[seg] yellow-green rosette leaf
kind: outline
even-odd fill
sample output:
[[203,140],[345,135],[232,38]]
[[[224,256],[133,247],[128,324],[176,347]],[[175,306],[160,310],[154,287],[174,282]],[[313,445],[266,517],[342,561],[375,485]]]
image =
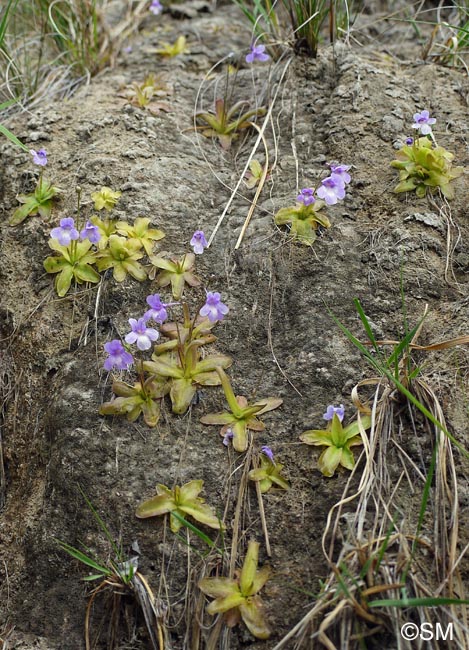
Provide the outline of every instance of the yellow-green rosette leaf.
[[352,470],[353,470],[355,464],[355,460],[352,452],[351,451],[348,447],[344,447],[342,450],[342,456],[341,454],[340,464],[347,469]]
[[[360,434],[360,428],[359,423],[356,419],[346,427],[345,426],[344,433],[347,440]],[[371,426],[371,417],[367,415],[363,416],[362,415],[360,420],[362,428],[365,430],[369,429]]]
[[142,265],[137,262],[133,260],[124,261],[122,265],[126,272],[132,276],[135,279],[141,282],[147,278],[147,275]]
[[177,508],[172,493],[170,495],[166,494],[159,494],[144,502],[137,507],[136,514],[137,518],[146,518],[166,514]]
[[208,577],[200,580],[198,586],[204,594],[213,598],[225,598],[235,593],[239,594],[239,586],[235,580],[225,577],[216,577],[212,578]]
[[70,264],[67,260],[62,257],[55,256],[53,257],[47,257],[43,264],[46,271],[51,274],[59,273],[61,271],[67,266],[70,266]]
[[333,445],[331,438],[331,432],[327,430],[308,430],[299,436],[300,440],[306,444],[317,446],[329,446]]
[[183,378],[173,380],[170,392],[170,397],[172,404],[172,411],[176,414],[182,414],[186,412],[190,405],[196,393],[196,388],[191,379]]
[[318,460],[318,467],[320,471],[324,476],[328,477],[332,477],[341,461],[343,449],[332,446],[324,450],[321,454]]
[[233,447],[236,451],[241,452],[245,452],[248,446],[247,425],[246,420],[235,421],[231,428],[233,435]]
[[259,543],[253,540],[250,540],[241,572],[239,581],[241,593],[245,596],[253,595],[251,589],[255,579],[257,570],[258,561]]
[[[14,226],[18,225],[24,221],[28,216],[36,213],[38,208],[38,204],[34,196],[27,199],[27,201],[21,206],[15,210],[12,216],[9,221],[9,226]],[[21,197],[18,197],[18,200],[21,200]]]
[[190,501],[196,498],[202,490],[204,484],[203,480],[199,479],[200,480],[193,480],[180,487],[178,503]]
[[239,606],[242,619],[253,636],[260,639],[267,639],[271,636],[271,631],[266,622],[263,612],[263,607],[261,599],[256,596],[244,600]]
[[90,266],[87,264],[79,264],[74,267],[74,274],[78,281],[82,281],[86,282],[95,283],[99,282],[100,278],[99,274]]
[[179,505],[179,509],[184,513],[192,517],[199,522],[215,529],[225,528],[209,505],[205,504],[200,498],[195,501],[193,502],[185,502]]
[[151,399],[147,399],[147,400],[143,402],[141,407],[145,423],[151,428],[156,427],[160,417],[160,402]]
[[233,609],[245,602],[245,599],[239,591],[222,598],[217,599],[211,602],[207,608],[207,612],[213,615],[219,613],[223,613]]
[[69,265],[64,267],[60,273],[56,278],[56,290],[59,297],[64,297],[70,288],[72,280],[74,276],[74,270],[72,266]]

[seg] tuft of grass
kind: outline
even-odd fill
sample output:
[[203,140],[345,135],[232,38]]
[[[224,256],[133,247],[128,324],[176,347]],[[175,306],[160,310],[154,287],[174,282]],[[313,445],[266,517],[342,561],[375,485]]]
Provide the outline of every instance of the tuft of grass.
[[117,650],[120,645],[119,627],[125,599],[131,599],[143,613],[149,637],[153,650],[165,650],[167,646],[167,636],[165,627],[166,607],[164,603],[155,597],[145,577],[137,570],[138,558],[126,559],[121,545],[116,544],[108,528],[83,490],[79,487],[81,493],[96,522],[110,545],[115,559],[96,558],[92,551],[84,546],[82,550],[57,539],[58,545],[72,557],[94,572],[82,579],[88,582],[102,580],[92,591],[87,604],[84,623],[86,650],[96,647],[103,626],[102,622],[96,626],[98,630],[96,639],[92,642],[91,628],[92,608],[98,596],[103,596],[107,604],[107,617],[109,621],[107,644],[108,650]]
[[316,58],[319,45],[326,32],[331,43],[348,33],[352,21],[351,12],[355,3],[344,0],[277,0],[273,2],[269,0],[234,0],[238,5],[252,25],[254,37],[265,42],[275,55],[279,43],[287,41],[293,42],[295,50]]
[[20,98],[21,102],[33,106],[54,94],[69,96],[79,84],[87,81],[105,67],[113,66],[122,44],[137,27],[146,14],[146,2],[129,4],[119,23],[110,27],[106,21],[109,0],[8,0],[0,15],[0,102],[13,96]]
[[[322,539],[322,547],[330,571],[312,608],[273,649],[294,648],[345,647],[355,650],[365,647],[367,637],[379,634],[381,641],[388,634],[399,640],[401,627],[407,622],[438,624],[444,629],[451,624],[456,648],[468,648],[467,599],[459,566],[467,548],[460,551],[458,482],[451,441],[467,456],[467,452],[449,432],[439,400],[413,358],[416,350],[423,352],[446,349],[469,342],[468,335],[430,345],[417,345],[427,311],[414,327],[409,327],[404,307],[404,335],[400,341],[380,341],[375,338],[371,324],[357,299],[355,305],[368,340],[363,344],[332,314],[334,321],[365,358],[376,373],[375,377],[362,379],[352,391],[352,400],[359,413],[359,423],[363,413],[372,419],[369,435],[360,427],[364,451],[346,484],[341,500],[330,509]],[[419,435],[423,431],[431,449],[429,462],[428,450],[419,448]],[[374,395],[366,400],[359,393],[374,386]],[[429,650],[437,650],[439,640],[429,640]],[[387,346],[392,346],[392,353],[384,353]]]

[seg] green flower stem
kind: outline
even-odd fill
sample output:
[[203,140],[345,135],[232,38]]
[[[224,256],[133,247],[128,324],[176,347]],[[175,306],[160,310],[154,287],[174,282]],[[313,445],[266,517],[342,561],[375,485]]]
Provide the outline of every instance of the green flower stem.
[[[145,386],[146,382],[144,372],[143,363],[144,361],[143,356],[139,355],[139,362],[135,364],[138,369],[138,373],[139,379],[141,386],[141,391],[145,399],[149,398],[148,397],[148,394]],[[150,382],[154,379],[151,375],[147,381]]]

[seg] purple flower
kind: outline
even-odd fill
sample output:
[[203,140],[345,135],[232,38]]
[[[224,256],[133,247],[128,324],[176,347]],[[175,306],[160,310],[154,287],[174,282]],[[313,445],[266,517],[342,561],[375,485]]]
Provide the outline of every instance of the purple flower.
[[147,304],[152,308],[146,312],[145,311],[144,318],[146,321],[151,319],[160,324],[164,322],[168,318],[168,314],[166,308],[168,305],[162,302],[158,293],[153,295],[149,295],[146,299]]
[[31,148],[30,153],[33,157],[33,161],[35,165],[43,166],[47,165],[47,154],[45,149],[41,149],[37,152]]
[[206,301],[205,305],[201,309],[199,313],[201,316],[206,317],[213,323],[219,320],[223,320],[224,316],[228,313],[229,309],[225,304],[221,302],[221,298],[220,293],[216,292],[207,292]]
[[203,254],[204,250],[208,245],[208,244],[203,231],[198,230],[194,232],[191,241],[190,239],[190,244],[193,248],[194,254]]
[[63,246],[69,246],[72,240],[76,240],[79,238],[79,234],[75,227],[74,220],[73,218],[64,218],[60,220],[60,227],[56,227],[51,231],[50,235],[53,239],[57,239],[59,243]]
[[333,205],[337,203],[339,199],[343,199],[345,196],[345,187],[344,183],[340,177],[336,177],[330,176],[323,180],[316,193],[318,197],[324,200],[327,205]]
[[227,429],[225,434],[223,438],[223,444],[227,447],[228,447],[231,440],[233,439],[234,435],[234,434],[231,428]]
[[306,206],[308,206],[315,202],[314,193],[314,189],[310,188],[306,188],[301,190],[299,195],[297,197],[297,201],[302,203]]
[[133,362],[133,358],[131,354],[127,352],[119,340],[114,340],[105,344],[104,347],[109,356],[104,363],[104,368],[108,371],[115,367],[119,370],[126,370]]
[[329,164],[331,171],[331,177],[335,179],[339,179],[345,184],[349,184],[351,180],[350,174],[348,174],[348,170],[352,167],[349,165],[341,165]]
[[163,7],[160,1],[161,0],[152,0],[151,5],[150,3],[149,11],[155,15],[159,14],[163,11]]
[[413,115],[414,122],[411,126],[415,129],[419,129],[422,135],[427,135],[432,133],[431,125],[436,124],[436,118],[429,118],[429,111],[424,109],[421,113],[417,113]]
[[143,317],[137,320],[132,318],[129,321],[132,331],[125,336],[125,341],[130,344],[136,343],[138,350],[148,350],[151,346],[151,341],[156,341],[159,337],[159,332],[152,328],[147,328],[145,319]]
[[326,413],[324,413],[323,418],[327,421],[329,421],[333,419],[334,414],[336,414],[341,422],[343,421],[345,411],[345,407],[342,403],[339,407],[336,407],[330,404],[327,408]]
[[96,244],[101,239],[101,235],[97,226],[93,225],[89,220],[86,223],[85,228],[81,231],[80,236],[81,240],[88,239],[92,243]]
[[261,453],[268,457],[271,462],[274,463],[274,454],[272,450],[269,446],[262,446],[261,449]]
[[415,140],[411,137],[408,137],[407,139],[406,137],[405,144],[410,146],[413,145],[414,141]]
[[128,54],[132,52],[133,48],[131,45],[129,45],[125,47],[124,46],[123,51],[124,53]]
[[257,60],[263,62],[269,60],[269,55],[265,51],[265,45],[256,45],[252,44],[250,47],[250,51],[246,58],[246,63],[252,63]]

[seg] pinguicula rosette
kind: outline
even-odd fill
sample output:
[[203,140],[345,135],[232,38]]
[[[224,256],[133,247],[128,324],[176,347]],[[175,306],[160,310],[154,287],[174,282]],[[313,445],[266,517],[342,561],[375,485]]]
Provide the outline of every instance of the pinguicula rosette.
[[453,167],[452,162],[454,155],[436,143],[432,131],[432,125],[436,122],[436,118],[430,118],[428,110],[424,110],[419,113],[414,114],[412,127],[419,130],[423,137],[417,138],[407,138],[403,147],[397,152],[396,159],[391,162],[391,166],[399,170],[399,182],[394,189],[395,193],[409,192],[415,190],[417,197],[422,198],[428,193],[434,193],[439,190],[447,200],[454,198],[454,190],[450,183],[464,172],[464,167]]

